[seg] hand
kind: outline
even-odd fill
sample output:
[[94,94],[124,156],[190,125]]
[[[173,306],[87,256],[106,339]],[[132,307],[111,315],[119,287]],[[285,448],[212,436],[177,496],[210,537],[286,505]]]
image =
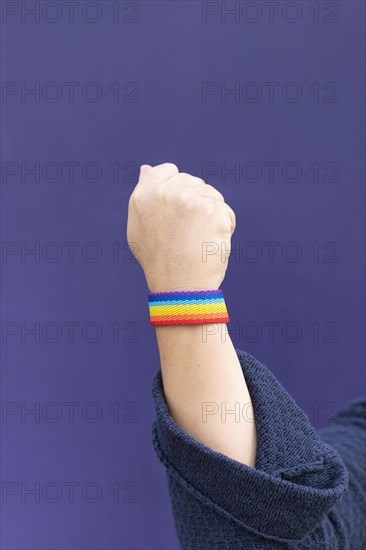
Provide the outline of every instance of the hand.
[[180,172],[174,164],[166,163],[153,167],[146,165],[142,166],[139,181],[130,198],[128,212],[127,239],[132,251],[144,271],[150,292],[202,290],[215,290],[219,288],[224,278],[230,252],[231,236],[235,229],[235,214],[225,202],[222,194],[199,178]]

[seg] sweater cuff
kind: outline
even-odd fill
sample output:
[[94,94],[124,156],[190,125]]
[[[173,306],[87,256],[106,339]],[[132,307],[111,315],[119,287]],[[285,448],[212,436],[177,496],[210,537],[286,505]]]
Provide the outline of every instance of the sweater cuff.
[[289,540],[297,540],[302,538],[317,525],[347,489],[348,473],[338,453],[331,447],[321,441],[304,413],[269,370],[252,356],[244,352],[236,350],[253,404],[256,421],[257,449],[255,468],[249,467],[207,447],[193,438],[178,426],[169,414],[164,395],[161,371],[156,372],[153,382],[153,394],[156,411],[156,420],[153,426],[153,442],[158,456],[170,473],[199,493],[205,501],[235,518],[249,528],[263,535]]

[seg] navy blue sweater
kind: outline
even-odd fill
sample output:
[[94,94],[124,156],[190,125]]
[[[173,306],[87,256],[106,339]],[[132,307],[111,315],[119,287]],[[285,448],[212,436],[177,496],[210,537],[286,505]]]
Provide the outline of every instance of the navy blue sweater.
[[350,403],[340,411],[334,420],[317,433],[311,425],[308,418],[269,370],[246,352],[237,351],[251,397],[256,418],[257,440],[256,468],[249,467],[211,449],[192,438],[177,425],[169,414],[164,396],[161,371],[156,372],[153,383],[153,393],[156,410],[156,419],[153,426],[153,443],[158,456],[166,469],[175,525],[181,548],[187,550],[291,549],[366,550],[366,447],[365,443],[366,413],[366,400],[360,400]]

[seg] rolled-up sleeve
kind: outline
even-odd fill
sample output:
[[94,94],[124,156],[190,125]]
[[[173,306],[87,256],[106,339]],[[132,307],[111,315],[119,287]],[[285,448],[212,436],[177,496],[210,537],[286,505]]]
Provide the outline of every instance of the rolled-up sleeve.
[[160,369],[156,374],[153,383],[153,394],[156,410],[156,419],[153,426],[153,442],[157,454],[166,469],[174,519],[181,547],[185,550],[216,549],[316,548],[360,550],[366,546],[347,545],[348,533],[337,527],[336,507],[349,489],[349,471],[335,447],[322,439],[312,427],[307,417],[280,383],[266,367],[247,353],[237,351],[238,356],[252,400],[257,430],[257,451],[255,468],[251,468],[209,448],[194,439],[177,425],[169,414],[165,400]]

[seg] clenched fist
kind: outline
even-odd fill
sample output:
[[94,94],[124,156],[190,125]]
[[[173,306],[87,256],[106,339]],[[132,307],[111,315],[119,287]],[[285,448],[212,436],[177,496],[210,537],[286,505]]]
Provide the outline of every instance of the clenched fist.
[[127,239],[133,253],[144,271],[150,292],[206,290],[218,290],[224,278],[230,252],[231,236],[235,228],[235,214],[225,202],[221,193],[201,179],[179,171],[174,164],[167,163],[153,167],[144,164],[141,168],[139,181],[130,197],[128,213]]

